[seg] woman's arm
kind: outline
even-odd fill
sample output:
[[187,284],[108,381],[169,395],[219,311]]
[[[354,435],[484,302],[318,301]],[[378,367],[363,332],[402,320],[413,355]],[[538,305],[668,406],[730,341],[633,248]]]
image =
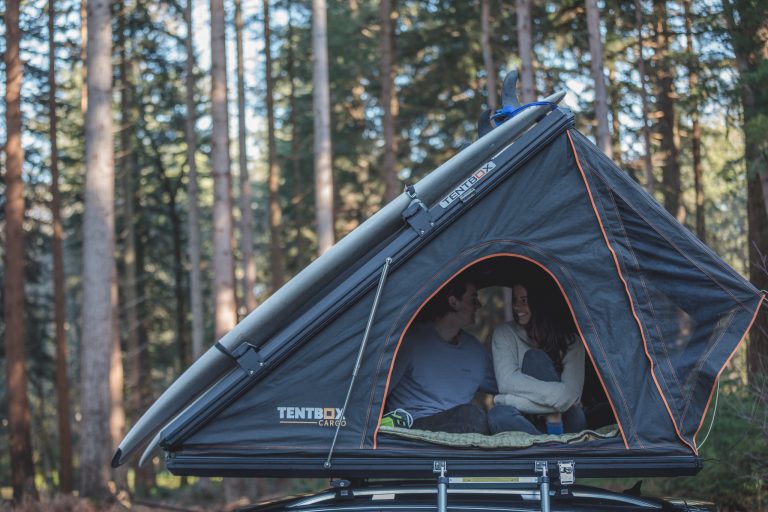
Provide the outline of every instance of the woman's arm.
[[[548,382],[537,379],[523,373],[521,355],[528,347],[527,340],[522,339],[514,327],[504,324],[495,328],[492,337],[492,346],[494,369],[500,395],[504,395],[511,398],[504,398],[500,400],[515,401],[520,398],[519,404],[507,403],[513,405],[523,412],[538,414],[547,412],[557,412],[556,405],[563,395],[565,390],[564,384],[560,382]],[[541,411],[542,406],[547,411]]]

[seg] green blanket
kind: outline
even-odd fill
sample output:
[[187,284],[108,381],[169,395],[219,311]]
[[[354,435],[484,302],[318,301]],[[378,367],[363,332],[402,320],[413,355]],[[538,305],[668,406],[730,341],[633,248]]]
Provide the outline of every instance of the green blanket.
[[408,439],[428,442],[447,446],[481,448],[523,448],[538,444],[555,442],[570,444],[599,439],[605,439],[619,436],[617,425],[609,425],[595,430],[586,430],[576,433],[557,435],[533,435],[523,432],[504,432],[493,435],[487,435],[471,433],[462,434],[430,431],[386,426],[380,426],[380,433]]

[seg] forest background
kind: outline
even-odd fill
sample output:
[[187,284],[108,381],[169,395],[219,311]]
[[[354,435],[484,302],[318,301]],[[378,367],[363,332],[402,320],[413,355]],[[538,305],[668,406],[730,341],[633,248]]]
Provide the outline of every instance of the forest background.
[[[523,102],[567,89],[566,105],[576,111],[576,124],[671,213],[760,289],[767,289],[768,208],[768,3],[758,0],[564,0],[424,0],[231,0],[150,2],[145,0],[0,0],[3,63],[0,74],[5,99],[0,127],[0,252],[2,357],[6,374],[0,385],[0,490],[3,500],[33,509],[112,507],[164,502],[191,509],[205,502],[220,507],[323,485],[318,481],[183,479],[168,474],[157,456],[147,467],[111,471],[107,463],[126,430],[191,361],[294,274],[392,198],[476,138],[476,119],[485,108],[498,108],[500,81],[508,71],[520,68]],[[768,393],[766,385],[768,322],[765,312],[721,379],[716,420],[701,453],[708,463],[699,477],[650,481],[650,491],[715,500],[726,510],[768,510]]]

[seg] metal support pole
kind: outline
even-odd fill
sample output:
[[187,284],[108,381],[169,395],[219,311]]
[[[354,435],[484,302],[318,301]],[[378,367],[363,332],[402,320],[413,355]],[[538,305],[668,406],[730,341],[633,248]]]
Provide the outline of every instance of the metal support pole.
[[550,480],[548,474],[548,463],[545,461],[535,461],[535,471],[541,471],[541,475],[538,479],[540,492],[541,512],[551,512],[550,503],[549,488]]
[[445,474],[446,470],[446,465],[443,461],[443,463],[435,463],[436,465],[439,464],[440,475],[437,480],[438,484],[437,501],[437,512],[447,512],[447,491],[449,479]]
[[356,378],[359,370],[378,306],[380,297],[385,284],[392,258],[387,257],[384,264],[366,327],[353,371],[351,379],[338,422],[327,458],[323,466],[327,469],[331,467],[331,461],[333,453],[342,422],[344,420],[346,411]]

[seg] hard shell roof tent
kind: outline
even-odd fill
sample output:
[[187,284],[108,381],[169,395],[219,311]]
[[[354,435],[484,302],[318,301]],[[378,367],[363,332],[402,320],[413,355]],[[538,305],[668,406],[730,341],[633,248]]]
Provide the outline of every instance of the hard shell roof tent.
[[[673,218],[573,126],[572,113],[556,106],[563,92],[532,105],[514,109],[514,76],[504,84],[505,113],[512,116],[397,198],[329,250],[256,309],[189,368],[135,424],[112,459],[116,467],[153,437],[145,455],[158,444],[167,451],[167,467],[178,475],[416,477],[432,476],[434,461],[444,461],[455,474],[530,474],[535,460],[575,460],[582,476],[693,474],[700,468],[696,442],[718,377],[756,317],[764,296]],[[511,284],[512,275],[534,268],[550,277],[563,295],[618,424],[618,435],[575,443],[543,442],[524,447],[495,446],[474,440],[449,445],[392,435],[380,426],[393,363],[405,332],[430,298],[453,277],[470,268],[495,276],[493,284]]]

